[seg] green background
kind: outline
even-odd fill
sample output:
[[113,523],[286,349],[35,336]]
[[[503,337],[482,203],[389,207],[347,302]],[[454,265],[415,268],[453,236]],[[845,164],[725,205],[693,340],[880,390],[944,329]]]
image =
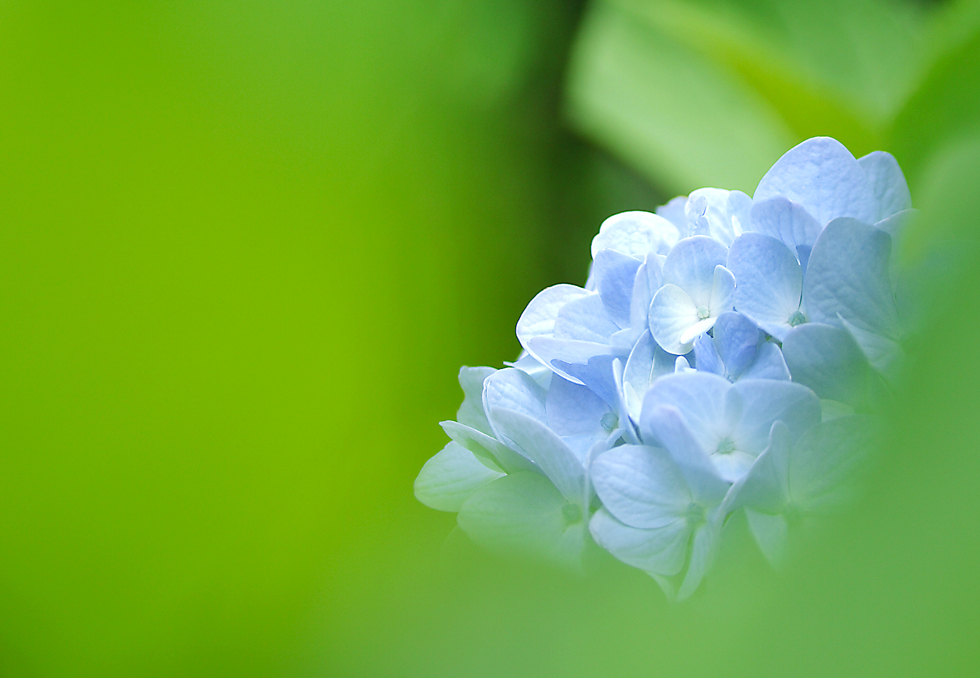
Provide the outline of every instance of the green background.
[[[980,272],[972,245],[980,227],[980,7],[976,2],[641,0],[469,0],[52,3],[5,0],[0,12],[0,676],[705,676],[975,675],[980,669],[980,417]],[[751,191],[765,169],[793,144],[816,133],[836,136],[859,155],[880,147],[897,155],[922,213],[900,255],[918,274],[930,313],[909,343],[909,369],[864,503],[811,541],[785,574],[773,574],[750,548],[732,551],[693,601],[671,607],[648,576],[607,563],[585,580],[443,546],[455,520],[415,502],[411,484],[422,463],[445,443],[437,422],[452,417],[461,398],[455,379],[460,364],[497,366],[517,355],[514,323],[532,294],[551,283],[584,281],[590,239],[604,216],[627,209],[647,209],[704,184]],[[958,266],[932,265],[931,252],[944,247],[958,253]]]

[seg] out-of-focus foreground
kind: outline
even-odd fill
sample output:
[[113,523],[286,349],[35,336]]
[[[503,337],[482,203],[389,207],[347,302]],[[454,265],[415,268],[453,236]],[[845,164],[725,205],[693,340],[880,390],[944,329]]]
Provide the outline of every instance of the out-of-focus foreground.
[[[980,356],[971,348],[980,328],[980,269],[974,261],[980,198],[980,8],[977,2],[660,0],[303,2],[111,3],[8,2],[0,6],[0,503],[0,676],[328,676],[969,675],[979,669],[979,454]],[[777,576],[749,549],[683,606],[670,606],[649,578],[607,562],[587,581],[442,545],[454,523],[414,501],[411,482],[423,462],[445,443],[436,421],[451,418],[461,398],[454,378],[459,364],[498,366],[518,353],[513,327],[523,306],[542,286],[584,280],[589,241],[604,216],[626,209],[646,209],[703,184],[751,191],[764,170],[792,144],[818,133],[837,137],[858,155],[880,147],[897,155],[922,213],[901,260],[919,270],[930,315],[910,343],[907,377],[866,500]]]

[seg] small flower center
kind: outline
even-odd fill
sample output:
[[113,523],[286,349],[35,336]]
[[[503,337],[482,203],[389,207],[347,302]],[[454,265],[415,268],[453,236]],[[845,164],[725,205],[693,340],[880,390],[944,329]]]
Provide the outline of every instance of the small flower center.
[[726,438],[720,442],[717,449],[717,453],[722,454],[729,454],[735,451],[735,444],[730,438]]
[[788,323],[793,327],[803,324],[807,322],[806,318],[802,312],[796,310],[790,317]]
[[600,420],[600,425],[606,432],[612,432],[619,424],[617,415],[611,412],[604,413]]
[[567,503],[562,508],[562,514],[566,525],[569,525],[577,523],[581,521],[583,516],[581,508],[576,504]]
[[700,321],[706,319],[710,316],[710,309],[706,306],[700,306],[697,310],[697,315]]

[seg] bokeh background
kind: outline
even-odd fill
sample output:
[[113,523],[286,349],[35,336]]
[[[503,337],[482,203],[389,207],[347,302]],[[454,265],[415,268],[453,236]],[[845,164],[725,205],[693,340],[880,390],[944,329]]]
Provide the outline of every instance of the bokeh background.
[[[980,4],[974,1],[852,0],[264,0],[81,3],[0,1],[0,676],[955,676],[980,674],[980,271],[972,245],[980,232]],[[648,209],[705,184],[751,192],[766,168],[793,144],[818,133],[837,137],[858,156],[881,147],[900,159],[921,214],[900,256],[920,277],[929,316],[909,343],[909,368],[866,499],[851,514],[815,537],[788,571],[775,575],[750,548],[733,554],[688,604],[671,606],[647,576],[608,564],[586,580],[445,545],[454,517],[427,509],[411,496],[416,471],[445,442],[437,421],[453,417],[462,395],[455,380],[459,364],[499,366],[519,352],[513,326],[527,301],[544,285],[585,280],[589,241],[603,218],[619,210]]]

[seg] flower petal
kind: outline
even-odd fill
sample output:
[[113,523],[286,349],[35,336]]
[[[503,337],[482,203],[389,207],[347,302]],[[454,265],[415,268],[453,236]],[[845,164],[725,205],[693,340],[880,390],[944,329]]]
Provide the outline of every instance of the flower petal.
[[664,254],[677,242],[679,235],[677,227],[669,221],[658,215],[641,211],[630,211],[611,216],[602,223],[599,233],[592,241],[591,252],[594,259],[601,250],[609,249],[642,261],[649,252],[658,252]]
[[821,514],[834,512],[854,498],[856,481],[869,453],[873,450],[876,430],[874,420],[866,416],[845,416],[821,423],[803,435],[793,448],[789,468],[789,487],[792,501],[808,514]]
[[871,183],[875,195],[877,210],[875,221],[885,219],[898,212],[911,209],[911,198],[908,186],[903,173],[894,157],[889,153],[882,151],[875,151],[859,159],[858,164],[866,173]]
[[851,217],[869,223],[876,221],[877,201],[868,176],[851,154],[840,142],[828,137],[816,137],[803,142],[784,154],[765,175],[758,186],[753,197],[755,201],[781,196],[801,204],[821,225],[839,217]]
[[688,542],[690,538],[690,529],[685,520],[681,519],[659,529],[640,529],[627,526],[618,521],[606,509],[600,508],[591,519],[589,527],[595,541],[622,562],[645,571],[667,576],[678,574],[684,565]]
[[668,375],[657,380],[645,395],[640,420],[640,431],[648,444],[656,444],[659,434],[651,418],[652,413],[660,406],[669,406],[679,410],[704,454],[708,454],[716,449],[718,443],[730,433],[726,415],[726,397],[733,387],[726,379],[710,373],[698,371]]
[[732,389],[742,397],[742,412],[732,436],[738,449],[757,456],[768,446],[771,427],[778,419],[788,427],[792,439],[796,440],[801,434],[819,422],[821,418],[820,402],[814,392],[802,385],[789,381],[761,379],[743,379],[734,384]]
[[781,241],[799,258],[799,246],[812,248],[822,228],[822,224],[818,223],[806,210],[803,206],[784,197],[781,196],[755,202],[751,210],[751,226],[749,230],[773,237]]
[[677,355],[687,354],[692,348],[690,341],[686,343],[680,341],[688,329],[699,322],[698,308],[684,289],[672,284],[666,284],[656,293],[651,304],[649,314],[649,324],[652,335],[656,341],[665,351]]
[[490,469],[476,458],[473,453],[455,442],[451,442],[424,464],[414,483],[414,492],[417,499],[424,504],[437,510],[453,512],[458,512],[464,501],[479,488],[505,474]]
[[803,277],[800,263],[786,245],[772,237],[758,233],[745,233],[734,241],[729,256],[728,267],[735,276],[736,284],[734,296],[736,310],[752,319],[768,332],[781,339],[791,328],[790,319],[799,311],[803,286]]
[[728,256],[727,248],[711,238],[703,236],[695,236],[679,241],[666,257],[663,269],[663,283],[677,285],[689,295],[696,306],[709,306],[714,279],[715,266],[726,264]]
[[611,336],[621,329],[608,315],[600,294],[591,293],[572,300],[562,306],[555,320],[553,331],[555,339],[574,340],[608,344]]
[[634,422],[638,423],[644,395],[657,378],[673,372],[675,356],[664,351],[653,339],[648,329],[640,337],[630,354],[624,370],[623,380],[625,402],[629,413]]
[[807,311],[813,321],[840,326],[842,318],[861,329],[893,339],[900,336],[900,325],[896,306],[889,280],[889,261],[892,245],[890,236],[877,228],[852,219],[835,219],[824,229],[813,248],[804,285],[804,297]]
[[501,433],[514,442],[528,458],[532,459],[568,501],[587,507],[589,503],[586,493],[586,485],[584,460],[576,456],[575,452],[544,424],[537,420],[517,412],[501,409],[491,409],[490,420]]
[[641,261],[613,250],[602,250],[596,255],[593,267],[596,287],[601,299],[606,315],[620,328],[628,328],[630,324],[630,307],[633,294],[633,287]]
[[529,348],[528,343],[531,338],[554,335],[554,326],[560,310],[564,305],[573,300],[594,293],[573,285],[561,284],[547,288],[536,295],[524,310],[517,324],[517,336],[523,348],[545,365],[548,362],[535,355],[534,351]]
[[492,431],[486,417],[483,405],[483,388],[485,379],[497,371],[493,368],[487,367],[469,367],[465,366],[460,368],[458,379],[464,393],[464,400],[457,412],[456,420],[488,435],[492,435]]
[[686,515],[692,496],[685,479],[677,465],[666,450],[647,446],[623,445],[602,454],[591,463],[590,475],[597,494],[606,508],[620,521],[632,527],[648,529],[663,527]]
[[773,568],[779,569],[784,561],[787,544],[788,526],[785,516],[779,514],[773,515],[757,512],[747,508],[745,512],[749,527],[762,553]]
[[[727,312],[719,316],[714,328],[714,338],[713,343],[716,348],[718,356],[724,365],[725,372],[730,379],[737,379],[755,360],[758,353],[762,334],[758,327],[742,313]],[[699,355],[698,360],[699,369],[702,369]]]
[[454,421],[444,421],[439,424],[450,438],[474,454],[478,459],[492,470],[502,470],[509,473],[517,470],[539,472],[532,461],[495,439],[467,426]]
[[613,413],[608,404],[588,388],[556,376],[553,381],[545,399],[548,426],[560,436],[588,436],[605,437],[611,431],[605,431],[600,423],[605,415]]
[[567,565],[569,557],[562,549],[566,530],[575,528],[581,523],[569,523],[567,519],[568,512],[565,508],[568,504],[550,481],[539,474],[517,472],[489,483],[475,492],[461,506],[457,519],[458,526],[477,544],[488,549],[541,558]]
[[759,347],[755,361],[748,366],[737,379],[766,379],[791,380],[791,375],[782,352],[777,345],[771,342],[763,342]]
[[786,337],[783,343],[783,354],[794,381],[810,388],[821,398],[843,402],[855,407],[862,407],[868,402],[871,376],[868,361],[853,338],[846,330],[820,323],[811,323],[793,329]]

